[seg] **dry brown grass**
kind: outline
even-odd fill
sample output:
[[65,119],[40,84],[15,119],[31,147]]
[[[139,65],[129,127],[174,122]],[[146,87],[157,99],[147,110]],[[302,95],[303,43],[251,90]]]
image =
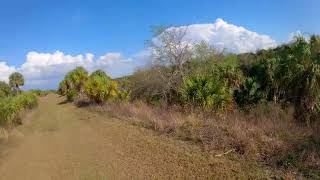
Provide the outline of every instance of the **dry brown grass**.
[[[171,135],[182,140],[189,141],[200,145],[203,150],[218,156],[228,153],[234,153],[281,171],[291,174],[292,171],[299,174],[309,177],[320,177],[320,139],[315,132],[319,132],[317,128],[312,129],[296,123],[293,119],[293,111],[290,107],[284,110],[277,106],[272,104],[259,106],[252,109],[248,112],[244,112],[236,111],[227,113],[223,115],[214,115],[191,109],[182,109],[178,107],[162,108],[152,107],[140,102],[134,103],[109,103],[103,106],[91,106],[91,108],[100,112],[124,120],[131,122],[136,125],[152,129],[163,134]],[[315,125],[314,127],[320,127]]]

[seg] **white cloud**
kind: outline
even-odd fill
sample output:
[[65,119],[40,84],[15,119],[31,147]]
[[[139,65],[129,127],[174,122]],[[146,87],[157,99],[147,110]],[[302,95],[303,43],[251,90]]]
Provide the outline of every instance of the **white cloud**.
[[5,63],[7,62],[0,62],[0,80],[3,81],[8,82],[8,78],[10,74],[16,71],[15,67],[9,66]]
[[[15,71],[19,71],[25,76],[26,82],[26,88],[56,88],[58,83],[64,76],[67,72],[78,66],[82,66],[91,72],[97,69],[104,69],[111,77],[117,77],[130,74],[138,67],[143,66],[149,62],[150,62],[150,49],[145,49],[129,57],[123,57],[121,53],[117,52],[111,52],[97,58],[91,53],[75,55],[69,55],[59,51],[51,53],[33,52],[29,52],[26,56],[26,61],[19,67],[8,66],[5,62],[0,62],[0,80],[4,80],[7,81],[10,74]],[[258,49],[274,47],[276,43],[273,39],[268,36],[259,34],[248,30],[242,27],[227,23],[221,19],[217,19],[215,23],[207,24],[195,24],[188,26],[173,27],[168,29],[177,28],[187,28],[187,34],[185,38],[186,42],[189,43],[200,41],[205,41],[219,49],[226,49],[232,52],[239,53],[252,51],[256,51]]]
[[132,59],[134,58],[125,58],[120,54],[122,53],[108,53],[103,56],[102,56],[96,61],[94,69],[102,69],[106,71],[107,73],[113,77],[119,77],[125,75],[127,75],[133,73],[133,72],[138,65],[135,60]]
[[[53,53],[47,53],[29,52],[26,57],[26,62],[16,69],[25,76],[26,84],[26,88],[56,88],[59,81],[61,81],[67,72],[77,67],[78,66],[82,66],[90,72],[99,69],[106,71],[109,75],[113,77],[117,77],[125,75],[132,73],[139,64],[135,64],[131,58],[125,58],[119,53],[114,52],[105,54],[106,55],[102,56],[95,60],[93,54],[89,53],[82,55],[83,54],[72,56],[74,55],[67,55],[60,51],[57,51]],[[0,63],[0,73],[5,71],[3,69]],[[11,73],[9,72],[5,74],[2,76],[4,77],[8,76]],[[6,66],[7,70],[10,67]],[[15,69],[13,67],[13,72]]]
[[232,52],[236,53],[253,52],[259,49],[263,49],[277,46],[276,45],[276,41],[270,37],[266,35],[262,35],[252,31],[247,30],[243,27],[230,24],[221,19],[216,19],[215,23],[207,24],[194,24],[187,26],[183,26],[170,28],[167,30],[174,29],[186,29],[186,35],[184,39],[186,41],[192,43],[194,42],[205,41],[211,45],[212,45],[219,49],[225,49]]
[[48,78],[55,78],[74,68],[78,66],[83,66],[88,68],[92,65],[93,61],[93,55],[89,53],[84,55],[70,56],[72,55],[65,55],[63,52],[57,51],[52,54],[48,53],[28,52],[26,62],[18,69],[21,73],[29,79],[36,80],[40,80]]

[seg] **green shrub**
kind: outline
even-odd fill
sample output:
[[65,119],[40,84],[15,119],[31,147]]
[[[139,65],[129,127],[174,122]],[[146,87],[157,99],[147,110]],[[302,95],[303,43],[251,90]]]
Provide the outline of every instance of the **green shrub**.
[[196,75],[188,78],[185,82],[180,89],[180,96],[183,103],[189,105],[202,107],[206,110],[214,110],[219,111],[228,109],[232,103],[232,96],[229,89],[227,87],[224,82],[205,75]]
[[66,75],[65,79],[67,84],[67,88],[68,90],[73,89],[75,89],[78,93],[82,93],[84,86],[88,78],[88,72],[82,67],[77,67],[77,68],[71,71]]
[[8,97],[2,98],[0,100],[0,126],[11,127],[21,123],[19,116],[21,112],[21,111],[35,107],[37,104],[37,98],[33,93],[29,92],[27,93],[23,93],[17,96]]
[[116,82],[111,80],[111,78],[104,74],[97,73],[93,73],[89,78],[86,84],[85,89],[85,93],[93,100],[97,103],[101,104],[109,99],[114,99],[117,97],[118,93],[117,88],[117,84]]
[[66,94],[67,100],[71,102],[75,100],[78,95],[78,93],[75,89],[71,89],[69,90],[68,90]]
[[235,96],[236,103],[242,108],[246,106],[255,104],[259,103],[262,99],[262,94],[260,90],[259,91],[259,86],[253,78],[247,78],[240,87],[240,90],[235,91],[234,97]]
[[93,76],[98,76],[107,78],[111,79],[110,78],[104,71],[99,69],[100,70],[97,70],[93,72],[92,72],[90,76],[92,77]]
[[58,93],[61,95],[66,95],[68,90],[67,80],[64,79],[64,80],[59,83]]
[[131,92],[127,90],[121,90],[123,91],[118,91],[118,98],[120,101],[127,102],[130,100],[130,96]]
[[0,98],[2,97],[6,97],[12,94],[12,92],[10,87],[6,82],[2,81],[0,81]]

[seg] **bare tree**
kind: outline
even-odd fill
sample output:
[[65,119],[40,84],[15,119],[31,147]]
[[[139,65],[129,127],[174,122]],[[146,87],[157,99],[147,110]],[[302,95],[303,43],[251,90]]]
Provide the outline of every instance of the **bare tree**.
[[188,30],[188,26],[178,28],[174,27],[168,28],[159,27],[154,30],[155,34],[154,38],[150,42],[150,48],[152,53],[153,63],[153,67],[158,71],[160,78],[162,78],[163,82],[166,82],[165,88],[163,89],[162,94],[163,98],[168,102],[171,98],[171,92],[175,91],[175,87],[179,84],[183,82],[186,76],[188,69],[186,63],[192,59],[193,51],[193,47],[192,43],[187,41],[186,37]]

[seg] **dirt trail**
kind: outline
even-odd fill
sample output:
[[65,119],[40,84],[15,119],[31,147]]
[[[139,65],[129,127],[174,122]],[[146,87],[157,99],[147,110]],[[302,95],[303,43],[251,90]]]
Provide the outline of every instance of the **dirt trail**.
[[52,94],[45,97],[40,98],[39,107],[31,112],[25,117],[23,125],[14,130],[8,141],[0,149],[0,179],[6,180],[23,179],[29,180],[64,179],[156,179],[168,179],[185,178],[189,179],[198,178],[210,178],[217,176],[226,178],[232,175],[223,173],[223,166],[219,166],[219,161],[210,162],[206,156],[196,147],[176,140],[157,135],[151,131],[131,125],[125,122],[103,116],[89,111],[85,109],[78,108],[71,104],[67,103],[62,103],[64,99]]

